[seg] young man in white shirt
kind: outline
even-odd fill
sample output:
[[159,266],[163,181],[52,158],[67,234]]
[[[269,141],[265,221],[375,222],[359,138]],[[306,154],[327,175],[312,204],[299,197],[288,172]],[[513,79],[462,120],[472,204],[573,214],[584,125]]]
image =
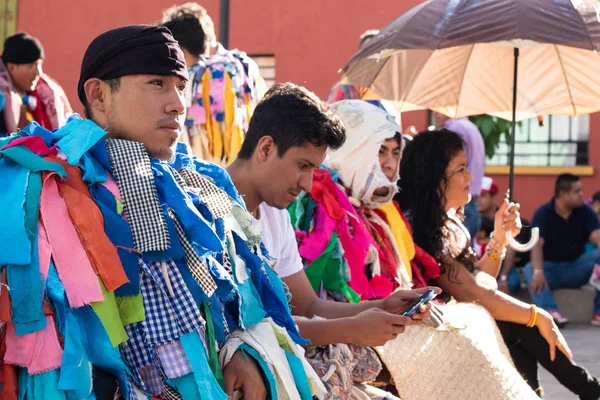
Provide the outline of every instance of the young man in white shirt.
[[[272,266],[289,288],[293,313],[302,335],[311,341],[314,346],[339,343],[354,344],[372,347],[382,345],[404,331],[407,325],[421,324],[430,314],[426,306],[411,319],[397,314],[411,301],[419,297],[425,289],[398,291],[385,299],[354,304],[320,300],[314,292],[304,272],[302,261],[299,255],[293,229],[286,208],[302,191],[309,192],[312,186],[313,172],[323,161],[328,147],[335,149],[341,147],[345,139],[344,127],[338,117],[313,93],[301,87],[287,83],[275,85],[255,109],[245,141],[237,159],[228,169],[234,184],[254,216],[262,232],[263,243],[273,260]],[[324,319],[312,319],[315,315]]]

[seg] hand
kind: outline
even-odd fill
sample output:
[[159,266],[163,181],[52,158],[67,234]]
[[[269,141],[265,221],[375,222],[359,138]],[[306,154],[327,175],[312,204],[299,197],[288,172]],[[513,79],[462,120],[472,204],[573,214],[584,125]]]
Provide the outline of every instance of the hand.
[[349,318],[349,332],[351,332],[350,343],[370,347],[382,346],[388,341],[396,338],[397,335],[404,332],[406,326],[416,324],[411,318],[387,312],[378,308],[371,308],[356,315],[356,316]]
[[[432,289],[436,290],[437,294],[441,294],[441,289],[436,287],[427,287],[414,290],[398,290],[383,300],[382,309],[393,314],[397,314],[403,311],[410,303],[423,295],[423,294]],[[430,306],[427,304],[421,306],[419,312],[415,313],[411,318],[418,324],[421,324],[423,320],[427,320],[430,316]]]
[[540,333],[549,344],[550,357],[551,361],[555,360],[557,346],[561,352],[562,351],[565,356],[570,359],[572,358],[572,353],[565,339],[549,313],[542,309],[537,308],[538,317],[537,318],[536,325]]
[[231,399],[236,390],[240,390],[243,394],[244,399],[251,400],[264,400],[267,396],[267,391],[259,370],[255,362],[239,351],[237,351],[223,370],[223,375],[225,383],[226,393]]
[[517,203],[509,207],[509,203],[506,198],[495,215],[493,236],[496,241],[502,244],[506,244],[506,232],[510,232],[514,238],[518,235],[522,227],[519,210],[521,206]]
[[533,276],[530,285],[530,289],[533,293],[540,294],[541,294],[542,291],[544,287],[548,288],[548,284],[545,277],[543,270],[539,269],[534,269],[533,272]]
[[498,279],[497,281],[498,285],[498,289],[503,292],[507,294],[510,294],[510,289],[507,281],[506,280]]

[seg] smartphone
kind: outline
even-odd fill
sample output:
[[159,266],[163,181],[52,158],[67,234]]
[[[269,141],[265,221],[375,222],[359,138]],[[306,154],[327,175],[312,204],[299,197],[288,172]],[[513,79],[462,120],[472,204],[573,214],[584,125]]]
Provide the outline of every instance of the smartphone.
[[421,305],[426,304],[432,300],[437,296],[437,291],[433,289],[429,290],[420,297],[407,306],[399,315],[410,317],[419,311]]

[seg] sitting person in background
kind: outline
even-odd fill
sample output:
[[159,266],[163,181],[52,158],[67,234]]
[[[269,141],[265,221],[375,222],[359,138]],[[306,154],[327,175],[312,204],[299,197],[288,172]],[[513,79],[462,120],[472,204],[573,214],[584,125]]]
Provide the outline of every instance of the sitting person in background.
[[490,241],[490,235],[492,234],[494,227],[494,219],[487,216],[482,216],[480,228],[475,238],[474,243],[474,249],[478,257],[482,257],[485,253],[487,245]]
[[[511,248],[507,247],[506,257],[503,261],[501,270],[498,277],[498,288],[505,293],[513,295],[519,292],[521,289],[524,278],[522,280],[523,271],[522,271],[526,264],[530,262],[530,251],[524,252],[518,252]],[[530,222],[523,218],[521,218],[522,228],[518,235],[514,237],[518,243],[528,243],[531,238],[531,229]]]
[[[559,325],[565,325],[569,321],[561,313],[551,290],[562,288],[579,288],[588,283],[595,265],[600,263],[600,222],[595,212],[584,201],[582,184],[577,176],[570,174],[562,174],[557,177],[553,199],[542,206],[534,213],[533,226],[540,228],[540,238],[538,243],[531,251],[531,262],[523,269],[532,299],[539,306],[547,309]],[[600,291],[596,290],[594,309],[591,324],[600,327]],[[587,241],[596,246],[596,250],[586,253],[585,248]]]
[[30,122],[35,121],[48,130],[54,130],[65,124],[67,118],[72,112],[70,104],[63,90],[59,84],[42,71],[42,66],[45,56],[43,47],[39,40],[25,33],[18,33],[5,39],[0,64],[0,135],[15,133]]
[[498,193],[498,187],[492,178],[485,176],[482,178],[481,189],[480,195],[478,199],[478,206],[479,212],[482,217],[487,216],[493,220],[496,212],[499,208],[496,203],[496,196]]
[[511,205],[505,200],[495,216],[493,234],[484,256],[478,259],[469,245],[471,241],[469,234],[461,219],[463,207],[470,202],[469,183],[472,177],[467,167],[467,159],[461,137],[452,131],[443,130],[419,133],[405,153],[401,162],[400,203],[408,216],[413,228],[415,242],[422,247],[439,262],[441,275],[435,282],[443,289],[446,299],[452,297],[459,302],[477,303],[485,308],[496,321],[517,369],[530,386],[541,394],[541,389],[538,377],[538,361],[566,387],[584,399],[597,399],[600,395],[600,382],[571,360],[572,355],[565,340],[548,312],[533,305],[526,304],[497,290],[495,282],[506,248],[506,232],[516,234],[520,231],[519,204]]

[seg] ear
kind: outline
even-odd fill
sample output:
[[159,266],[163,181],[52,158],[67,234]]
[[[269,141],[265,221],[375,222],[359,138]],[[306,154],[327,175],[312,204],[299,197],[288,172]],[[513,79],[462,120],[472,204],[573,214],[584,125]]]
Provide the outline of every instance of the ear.
[[103,113],[106,111],[106,101],[104,88],[105,84],[99,79],[95,78],[91,78],[85,82],[84,86],[84,90],[89,107],[93,110]]
[[259,141],[256,148],[256,154],[259,161],[264,162],[273,154],[277,151],[277,147],[274,142],[273,138],[270,136],[263,136]]
[[16,64],[10,63],[6,63],[6,66],[8,70],[11,74],[15,72],[15,71],[18,67],[18,65]]

